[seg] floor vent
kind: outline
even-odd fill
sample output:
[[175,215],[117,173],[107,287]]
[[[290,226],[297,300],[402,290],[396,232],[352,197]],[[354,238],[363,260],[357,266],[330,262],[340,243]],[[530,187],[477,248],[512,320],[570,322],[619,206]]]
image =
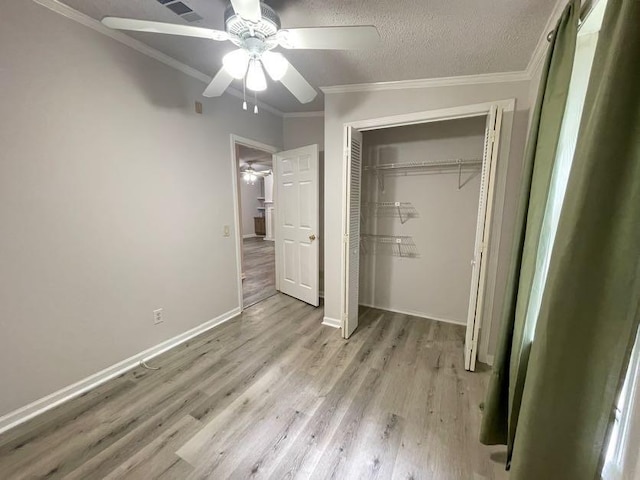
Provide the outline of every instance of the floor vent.
[[165,6],[174,13],[180,16],[186,21],[191,23],[199,21],[204,18],[195,12],[187,5],[183,1],[169,0],[156,0],[161,4]]

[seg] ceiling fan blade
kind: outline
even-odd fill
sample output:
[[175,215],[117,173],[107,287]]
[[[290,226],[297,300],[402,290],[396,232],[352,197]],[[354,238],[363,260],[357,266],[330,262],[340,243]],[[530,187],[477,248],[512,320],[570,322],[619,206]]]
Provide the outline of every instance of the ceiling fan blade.
[[317,95],[316,91],[296,69],[289,63],[285,73],[279,81],[303,104],[311,102]]
[[325,49],[354,50],[370,48],[374,46],[379,42],[380,38],[379,34],[375,26],[347,26],[339,27],[319,27],[287,29],[278,31],[278,40],[281,46],[290,49]]
[[112,29],[123,30],[147,32],[212,39],[213,40],[224,41],[229,39],[229,35],[223,31],[199,27],[142,20],[114,17],[106,17],[101,20],[104,25]]
[[203,93],[203,96],[208,97],[216,97],[221,96],[233,81],[233,77],[228,73],[224,67],[221,68]]
[[262,16],[260,4],[260,0],[231,0],[231,3],[235,12],[244,19],[255,23],[259,22]]

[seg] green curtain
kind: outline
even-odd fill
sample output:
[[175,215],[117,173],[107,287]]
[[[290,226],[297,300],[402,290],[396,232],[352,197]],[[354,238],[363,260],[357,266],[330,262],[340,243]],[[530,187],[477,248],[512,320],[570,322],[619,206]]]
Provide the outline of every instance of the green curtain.
[[602,460],[618,394],[627,368],[640,316],[640,0],[609,0],[596,51],[573,163],[562,209],[530,356],[515,440],[511,480],[599,480]]
[[525,339],[524,332],[533,327],[526,324],[526,314],[535,271],[535,264],[548,193],[567,99],[576,45],[580,1],[574,0],[568,4],[555,28],[541,77],[537,101],[531,121],[530,131],[524,163],[520,198],[516,223],[517,227],[502,317],[501,330],[484,410],[480,439],[484,444],[508,444],[508,462],[511,458],[529,357],[530,345]]

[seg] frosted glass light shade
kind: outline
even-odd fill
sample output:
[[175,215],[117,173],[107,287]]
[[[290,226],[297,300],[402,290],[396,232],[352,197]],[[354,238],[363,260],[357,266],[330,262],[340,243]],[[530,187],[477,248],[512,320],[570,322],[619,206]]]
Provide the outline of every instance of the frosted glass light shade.
[[285,74],[288,68],[289,64],[285,57],[281,54],[276,52],[267,51],[262,54],[261,59],[265,69],[271,78],[275,81],[279,81]]
[[246,79],[246,87],[253,91],[262,91],[266,90],[267,86],[266,79],[262,65],[260,61],[255,59],[250,59],[249,66]]
[[241,79],[245,76],[250,59],[249,54],[245,49],[238,49],[226,54],[223,58],[223,65],[226,71],[235,79]]
[[250,184],[254,184],[257,179],[257,175],[252,171],[254,170],[248,170],[244,172],[243,177],[246,183]]

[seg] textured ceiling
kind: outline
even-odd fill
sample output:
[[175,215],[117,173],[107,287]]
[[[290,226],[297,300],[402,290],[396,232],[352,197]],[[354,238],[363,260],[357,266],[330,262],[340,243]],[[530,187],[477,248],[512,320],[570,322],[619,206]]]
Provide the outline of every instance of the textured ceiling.
[[[557,0],[271,0],[266,0],[280,15],[283,28],[291,27],[372,24],[378,28],[382,40],[377,47],[364,51],[282,51],[314,87],[336,85],[518,71],[525,69]],[[202,72],[212,75],[220,68],[222,55],[234,48],[231,43],[146,33],[128,33],[133,37]],[[187,23],[155,0],[61,0],[66,4],[96,19],[106,16],[118,16],[176,23]],[[313,103],[302,105],[279,84],[271,82],[267,91],[260,94],[260,99],[284,112],[323,110],[322,93]],[[224,0],[182,0],[204,19],[192,25],[223,29]]]

